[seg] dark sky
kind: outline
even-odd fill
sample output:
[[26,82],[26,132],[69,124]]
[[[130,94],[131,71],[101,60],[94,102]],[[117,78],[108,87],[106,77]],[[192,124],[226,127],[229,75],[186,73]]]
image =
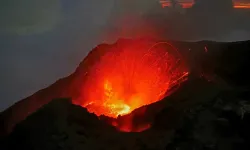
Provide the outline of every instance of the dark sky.
[[0,0],[0,67],[1,71],[0,76],[0,94],[1,100],[0,111],[4,110],[15,102],[30,95],[35,92],[50,85],[58,79],[71,74],[80,62],[92,48],[103,41],[112,42],[120,37],[125,37],[152,36],[159,38],[183,40],[193,41],[200,40],[233,41],[250,39],[250,9],[234,9],[230,0],[198,0],[191,9],[183,9],[179,7],[162,8],[158,0],[72,0]]

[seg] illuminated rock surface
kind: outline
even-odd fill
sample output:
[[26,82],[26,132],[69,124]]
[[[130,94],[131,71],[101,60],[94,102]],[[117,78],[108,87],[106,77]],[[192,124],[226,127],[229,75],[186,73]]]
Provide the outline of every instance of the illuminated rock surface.
[[[151,104],[160,100],[166,96],[172,89],[187,80],[189,72],[188,68],[178,49],[166,42],[158,42],[147,40],[141,40],[137,41],[134,41],[124,44],[117,43],[109,48],[103,55],[91,65],[85,67],[90,67],[82,78],[84,79],[84,83],[79,87],[81,91],[80,96],[74,99],[73,98],[73,103],[81,106],[87,108],[89,112],[92,112],[99,116],[104,115],[110,117],[116,118],[130,113],[134,110],[140,107]],[[132,127],[124,127],[126,125],[123,125],[122,130],[129,132]],[[147,128],[151,125],[148,124],[141,128]],[[125,124],[130,124],[128,119]],[[112,123],[116,126],[116,123]]]
[[[250,84],[248,79],[250,75],[246,70],[249,65],[249,59],[250,54],[248,50],[250,42],[220,43],[203,41],[195,43],[181,42],[170,42],[180,50],[180,52],[190,67],[190,72],[189,79],[181,84],[177,90],[162,100],[146,106],[138,108],[126,115],[118,117],[117,119],[103,116],[98,117],[94,114],[90,114],[86,109],[72,104],[69,100],[64,99],[52,100],[56,98],[70,97],[73,101],[82,96],[82,89],[77,87],[82,87],[83,76],[86,71],[92,68],[84,68],[81,66],[90,66],[104,54],[105,50],[109,49],[112,45],[101,45],[94,49],[84,61],[80,64],[75,73],[38,92],[14,105],[7,110],[1,113],[0,119],[1,127],[1,137],[5,136],[2,141],[5,149],[118,149],[164,149],[173,150],[177,148],[181,149],[211,149],[224,150],[235,149],[248,150],[250,141],[249,120],[249,102],[250,98],[249,91]],[[143,127],[139,126],[151,124],[149,129],[142,132],[132,133],[126,133],[118,131],[113,125],[117,126],[121,129],[127,130],[127,128],[121,128],[124,123],[128,118],[133,127],[132,132]],[[133,40],[122,40],[117,43],[126,45]]]

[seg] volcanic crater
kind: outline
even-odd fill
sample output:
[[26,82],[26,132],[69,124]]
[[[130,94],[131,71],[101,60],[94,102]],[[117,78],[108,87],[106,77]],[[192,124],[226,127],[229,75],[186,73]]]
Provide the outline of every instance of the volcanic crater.
[[222,43],[203,41],[194,43],[174,41],[170,42],[142,39],[131,40],[127,39],[121,39],[113,44],[102,44],[93,49],[81,63],[74,73],[69,76],[59,80],[47,88],[43,89],[20,101],[0,114],[1,136],[6,149],[28,149],[35,148],[54,149],[58,148],[95,149],[111,148],[116,149],[187,149],[210,149],[225,146],[229,143],[234,146],[233,138],[237,142],[244,140],[240,145],[245,145],[249,150],[249,116],[250,112],[249,107],[249,74],[245,71],[249,63],[249,41],[244,42]]
[[[89,112],[94,113],[98,116],[113,118],[111,124],[121,131],[130,132],[140,132],[150,127],[150,123],[145,124],[137,124],[137,127],[134,127],[131,115],[127,115],[134,110],[143,106],[151,104],[160,100],[168,95],[179,85],[187,79],[189,72],[188,68],[178,49],[169,43],[160,41],[139,40],[125,44],[115,44],[108,48],[102,55],[91,53],[95,56],[100,56],[95,62],[83,68],[89,68],[82,77],[84,80],[80,86],[80,94],[77,98],[73,99],[73,103],[86,108]],[[143,109],[140,109],[140,117],[144,114]]]

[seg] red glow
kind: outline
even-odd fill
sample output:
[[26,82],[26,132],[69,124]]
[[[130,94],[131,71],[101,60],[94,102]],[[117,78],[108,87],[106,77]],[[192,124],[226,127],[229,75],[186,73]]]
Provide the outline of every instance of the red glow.
[[208,50],[206,46],[204,47],[206,54],[208,51]]
[[[91,69],[88,73],[85,83],[82,88],[83,94],[80,101],[81,105],[87,108],[89,112],[93,112],[98,116],[103,115],[115,118],[119,115],[123,115],[131,113],[135,109],[158,101],[165,96],[166,92],[176,85],[187,79],[188,71],[176,48],[165,42],[138,42],[128,45],[117,45],[111,48],[100,59]],[[121,125],[115,122],[111,123],[122,131],[131,131],[138,132],[146,129],[151,126],[148,124],[139,126],[135,129],[132,125],[132,118],[126,118]]]
[[126,123],[122,124],[122,126],[117,126],[117,124],[111,124],[116,127],[118,127],[116,128],[120,130],[118,131],[127,132],[141,132],[146,130],[150,128],[152,126],[149,124],[144,124],[139,127],[135,128],[137,129],[132,129],[134,128],[132,122],[128,120]]
[[250,9],[250,3],[234,2],[234,8],[237,9]]
[[[145,113],[146,113],[146,107],[142,107],[136,111],[136,113],[129,114],[118,118],[112,122],[110,124],[117,128],[119,130],[123,132],[140,132],[150,128],[151,127],[151,123],[140,121],[138,123],[138,118],[143,118]],[[135,116],[136,114],[137,118],[136,120]]]
[[118,37],[131,38],[138,38],[147,37],[159,39],[161,34],[160,35],[161,31],[157,28],[155,28],[155,26],[153,23],[146,19],[135,13],[125,13],[115,19],[113,23],[114,27],[113,29],[109,30],[103,35],[103,39],[105,39],[108,41],[112,41],[118,38]]
[[[236,9],[250,9],[250,3],[244,2],[242,2],[234,0],[233,3],[233,7]],[[194,1],[184,2],[185,1],[180,1],[179,4],[184,8],[190,8],[194,5]],[[160,3],[164,9],[164,7],[169,7],[171,6],[171,2],[167,0],[160,0]]]
[[191,3],[181,3],[182,7],[185,8],[191,8],[194,4],[194,2],[189,2]]
[[[182,7],[183,8],[190,8],[194,5],[194,1],[185,2],[181,1],[183,2],[179,2],[179,3]],[[160,0],[160,4],[161,4],[163,8],[166,7],[170,7],[171,6],[171,2],[169,1],[164,0]]]

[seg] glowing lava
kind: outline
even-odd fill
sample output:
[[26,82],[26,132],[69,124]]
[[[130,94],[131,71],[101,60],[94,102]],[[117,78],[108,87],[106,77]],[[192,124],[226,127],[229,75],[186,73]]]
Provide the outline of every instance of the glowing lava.
[[237,9],[250,9],[250,3],[248,2],[236,2],[235,0],[234,4],[234,8]]
[[86,76],[86,82],[83,84],[82,89],[81,101],[80,105],[87,108],[89,112],[94,112],[97,116],[103,115],[116,118],[118,116],[127,114],[139,107],[153,103],[163,98],[166,92],[176,85],[185,80],[188,74],[187,69],[182,61],[181,57],[176,48],[165,42],[139,42],[137,41],[127,45],[117,44],[109,49],[90,69]]
[[[190,1],[178,1],[176,2],[182,6],[182,8],[191,8],[194,4],[195,2],[192,0],[188,0]],[[172,4],[170,0],[161,0],[159,1],[163,8],[166,7],[170,7]]]
[[[233,0],[233,8],[238,9],[250,9],[250,3],[243,0]],[[177,0],[176,2],[182,6],[184,8],[192,8],[195,3],[195,1],[193,0]],[[159,2],[163,8],[167,7],[171,7],[172,4],[170,0],[160,0]]]

